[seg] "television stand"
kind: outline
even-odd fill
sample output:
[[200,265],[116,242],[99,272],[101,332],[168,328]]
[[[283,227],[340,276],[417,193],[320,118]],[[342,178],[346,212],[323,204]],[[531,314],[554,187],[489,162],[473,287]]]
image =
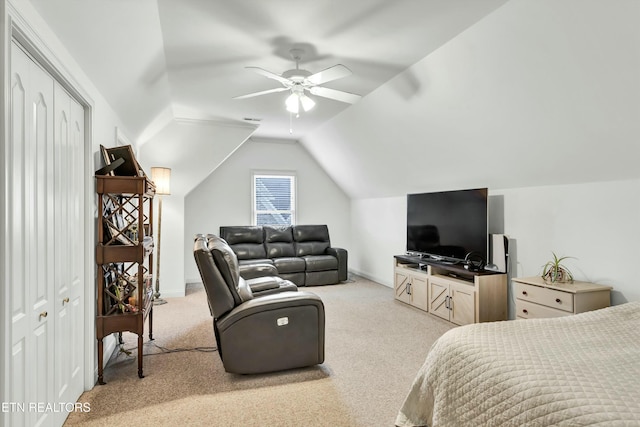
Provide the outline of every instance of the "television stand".
[[395,299],[408,304],[458,325],[507,319],[507,275],[488,271],[472,272],[457,264],[448,264],[421,256],[398,255],[394,257],[394,279]]

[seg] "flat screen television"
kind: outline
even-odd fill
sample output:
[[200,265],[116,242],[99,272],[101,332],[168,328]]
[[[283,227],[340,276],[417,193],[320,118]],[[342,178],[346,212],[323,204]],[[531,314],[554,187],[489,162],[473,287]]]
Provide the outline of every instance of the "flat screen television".
[[406,248],[408,253],[424,256],[429,256],[439,260],[452,262],[463,261],[469,253],[474,252],[482,256],[487,261],[488,247],[488,193],[487,188],[474,189],[414,194],[407,194],[407,243]]

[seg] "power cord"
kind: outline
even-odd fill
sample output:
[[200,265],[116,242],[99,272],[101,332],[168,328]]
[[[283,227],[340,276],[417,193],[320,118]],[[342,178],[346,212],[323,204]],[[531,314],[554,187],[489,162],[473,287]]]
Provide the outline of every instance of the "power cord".
[[[218,347],[203,347],[181,348],[172,349],[160,346],[153,341],[150,341],[144,344],[153,344],[156,348],[160,350],[159,352],[142,354],[144,356],[151,356],[174,353],[183,352],[216,352]],[[127,358],[128,357],[136,358],[132,356],[133,352],[138,347],[126,348],[125,349],[124,345],[120,345],[119,353],[125,354]]]
[[151,356],[165,354],[183,352],[214,352],[218,351],[216,347],[204,347],[182,348],[170,349],[156,344],[155,341],[148,342],[153,345],[160,350],[160,352],[154,353],[143,354],[143,356]]

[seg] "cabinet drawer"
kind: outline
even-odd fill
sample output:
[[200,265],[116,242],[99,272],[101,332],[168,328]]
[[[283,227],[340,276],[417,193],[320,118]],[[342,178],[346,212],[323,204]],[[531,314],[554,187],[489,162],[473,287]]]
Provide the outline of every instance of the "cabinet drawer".
[[570,313],[574,313],[574,301],[573,294],[552,289],[515,282],[516,298],[521,300],[535,303],[550,307],[550,308],[562,310]]
[[536,318],[550,318],[555,317],[568,316],[573,314],[566,311],[561,310],[518,299],[516,299],[516,316],[519,318],[531,319]]

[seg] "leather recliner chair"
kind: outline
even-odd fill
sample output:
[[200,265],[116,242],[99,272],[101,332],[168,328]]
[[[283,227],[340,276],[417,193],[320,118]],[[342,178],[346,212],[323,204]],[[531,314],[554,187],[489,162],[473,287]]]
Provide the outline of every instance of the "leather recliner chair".
[[241,374],[263,373],[309,366],[324,363],[324,331],[325,327],[324,306],[319,296],[309,292],[283,292],[255,297],[247,283],[240,275],[236,255],[222,238],[205,236],[195,239],[194,254],[206,292],[213,318],[213,326],[219,354],[226,372]]
[[[297,285],[290,281],[279,277],[277,270],[273,265],[267,264],[251,264],[249,265],[238,265],[239,271],[241,277],[245,279],[254,297],[259,296],[288,291],[297,291]],[[211,242],[213,246],[221,238],[212,234],[197,234],[195,239],[206,239],[207,245]]]

